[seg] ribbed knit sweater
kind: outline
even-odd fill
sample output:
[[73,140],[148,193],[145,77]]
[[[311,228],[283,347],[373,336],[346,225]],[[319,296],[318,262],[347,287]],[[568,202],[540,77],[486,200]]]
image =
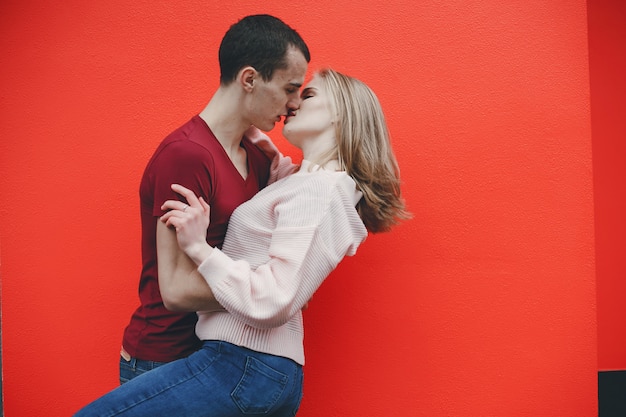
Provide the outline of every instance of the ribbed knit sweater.
[[304,365],[304,333],[301,309],[344,256],[352,256],[367,236],[367,231],[354,207],[362,195],[356,188],[354,181],[344,171],[327,171],[304,160],[299,171],[265,188],[250,200],[237,208],[232,215],[222,250],[214,249],[211,254],[199,267],[199,271],[206,280],[217,299],[226,311],[200,312],[196,332],[201,340],[221,340],[262,352],[290,358]]

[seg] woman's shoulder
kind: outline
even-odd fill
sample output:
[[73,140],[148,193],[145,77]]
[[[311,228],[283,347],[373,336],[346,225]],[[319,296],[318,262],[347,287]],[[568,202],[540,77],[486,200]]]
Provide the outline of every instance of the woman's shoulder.
[[311,195],[315,195],[319,197],[323,195],[330,197],[335,194],[339,194],[347,198],[354,200],[354,205],[360,199],[361,194],[357,189],[357,185],[353,178],[344,171],[336,171],[320,169],[316,169],[309,171],[304,170],[305,166],[304,163],[302,168],[299,172],[293,179],[299,189],[300,192],[305,192]]

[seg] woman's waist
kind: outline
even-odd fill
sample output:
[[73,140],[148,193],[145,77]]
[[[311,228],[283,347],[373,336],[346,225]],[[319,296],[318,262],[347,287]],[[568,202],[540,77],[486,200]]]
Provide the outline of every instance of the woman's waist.
[[198,313],[198,321],[196,325],[196,334],[202,340],[221,340],[257,351],[287,357],[302,365],[304,364],[303,338],[304,338],[302,315],[299,313],[282,326],[271,328],[255,328],[243,322],[227,312],[213,312],[209,313]]

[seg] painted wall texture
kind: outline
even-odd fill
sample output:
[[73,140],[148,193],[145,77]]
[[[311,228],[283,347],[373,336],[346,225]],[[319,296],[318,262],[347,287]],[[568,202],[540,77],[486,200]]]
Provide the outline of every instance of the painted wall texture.
[[[0,223],[4,396],[6,416],[66,416],[117,385],[118,355],[122,332],[135,305],[140,264],[138,189],[140,175],[152,151],[166,134],[201,110],[218,84],[217,47],[229,25],[246,14],[269,13],[283,18],[302,34],[312,50],[311,70],[327,65],[362,79],[377,92],[385,108],[403,176],[404,193],[414,218],[387,235],[370,236],[357,255],[343,263],[318,292],[305,315],[307,356],[305,396],[299,416],[591,416],[597,411],[597,365],[592,162],[586,3],[582,0],[555,2],[519,0],[503,2],[390,0],[385,2],[319,1],[305,7],[272,0],[211,5],[200,1],[7,1],[0,5],[1,90],[0,95]],[[272,135],[286,153],[296,155],[275,130]]]

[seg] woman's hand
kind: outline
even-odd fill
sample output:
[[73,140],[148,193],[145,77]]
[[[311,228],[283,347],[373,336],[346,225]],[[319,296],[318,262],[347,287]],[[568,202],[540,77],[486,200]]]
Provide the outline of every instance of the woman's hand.
[[167,200],[160,208],[168,212],[159,219],[167,226],[175,229],[178,243],[181,249],[198,265],[209,256],[212,249],[206,242],[207,229],[210,223],[210,206],[206,203],[202,197],[198,198],[192,191],[178,184],[172,184],[172,190],[184,197],[189,204],[176,200]]

